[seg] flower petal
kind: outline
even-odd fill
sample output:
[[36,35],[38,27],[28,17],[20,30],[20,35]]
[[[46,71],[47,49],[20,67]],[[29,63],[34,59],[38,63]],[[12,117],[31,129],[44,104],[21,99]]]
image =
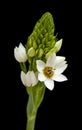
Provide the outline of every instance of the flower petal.
[[61,56],[56,56],[55,65],[60,63],[64,61],[65,59],[65,57]]
[[50,79],[48,79],[44,81],[45,86],[50,90],[53,90],[54,86],[54,81]]
[[63,62],[59,62],[59,63],[55,65],[55,69],[58,68],[59,68],[66,64],[68,62],[66,61],[61,61]]
[[62,74],[58,75],[55,75],[53,78],[53,80],[60,82],[66,81],[67,79],[67,77]]
[[38,81],[38,79],[36,77],[34,72],[32,71],[30,71],[30,78],[32,86],[36,85]]
[[39,73],[38,76],[38,80],[43,81],[47,80],[46,79],[46,77],[41,73]]
[[56,68],[55,73],[57,75],[58,75],[64,72],[65,69],[67,68],[68,64],[64,64],[63,66]]
[[21,72],[21,80],[24,86],[31,86],[30,78],[29,73],[28,71],[26,74],[22,71]]
[[26,74],[26,86],[30,87],[32,85],[31,81],[30,72],[29,70]]
[[20,77],[21,75],[21,80],[24,86],[26,84],[25,73],[22,71],[21,70],[21,74]]
[[55,63],[56,55],[55,53],[51,55],[47,60],[46,66],[50,66],[54,67]]
[[43,61],[39,60],[36,61],[38,71],[41,72],[42,72],[43,68],[45,67],[45,63]]

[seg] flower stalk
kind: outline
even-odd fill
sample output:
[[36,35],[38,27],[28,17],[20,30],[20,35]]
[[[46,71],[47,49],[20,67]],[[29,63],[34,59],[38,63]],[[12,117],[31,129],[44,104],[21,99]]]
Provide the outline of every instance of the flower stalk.
[[45,92],[45,89],[44,84],[39,82],[35,87],[30,88],[29,95],[28,103],[27,106],[26,110],[27,114],[27,121],[26,126],[26,130],[34,130],[35,126],[35,123],[38,109],[43,100]]
[[34,130],[35,126],[35,125],[36,113],[35,115],[31,115],[30,119],[27,115],[28,118],[26,126],[26,130]]
[[[30,100],[32,99],[29,99],[33,97],[29,97],[28,104],[27,105],[27,109],[26,114],[27,112],[27,117],[26,130],[34,130],[35,126],[35,122],[37,113],[37,109],[32,107],[31,109],[31,112],[29,116],[29,107],[30,107],[32,106],[29,106],[31,101]],[[32,104],[31,103],[31,105],[32,105]]]

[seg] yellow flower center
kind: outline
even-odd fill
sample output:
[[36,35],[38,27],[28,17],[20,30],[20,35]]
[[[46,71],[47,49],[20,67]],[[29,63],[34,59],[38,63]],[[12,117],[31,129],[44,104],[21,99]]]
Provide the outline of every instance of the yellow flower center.
[[43,69],[43,73],[47,78],[51,78],[54,74],[53,68],[48,66],[47,66]]

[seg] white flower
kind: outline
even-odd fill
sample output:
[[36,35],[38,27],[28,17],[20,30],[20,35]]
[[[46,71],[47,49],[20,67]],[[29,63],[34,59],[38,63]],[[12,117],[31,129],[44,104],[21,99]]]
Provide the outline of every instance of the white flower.
[[27,87],[28,85],[28,87],[33,86],[35,86],[37,84],[38,80],[38,78],[37,78],[35,73],[33,71],[29,71],[25,74],[22,70],[21,72],[21,80],[23,84],[23,85]]
[[19,47],[15,47],[14,50],[14,55],[15,59],[19,62],[25,62],[27,59],[26,51],[24,46],[23,46],[21,42],[19,45]]
[[53,55],[52,55],[48,58],[46,63],[45,64],[42,60],[38,60],[36,61],[37,67],[38,72],[39,70],[38,76],[38,80],[42,82],[44,82],[45,85],[48,89],[53,90],[54,86],[54,81],[63,82],[61,81],[66,81],[67,80],[66,76],[65,76],[62,74],[67,67],[66,60],[65,62],[65,57],[60,56],[56,56],[55,52]]

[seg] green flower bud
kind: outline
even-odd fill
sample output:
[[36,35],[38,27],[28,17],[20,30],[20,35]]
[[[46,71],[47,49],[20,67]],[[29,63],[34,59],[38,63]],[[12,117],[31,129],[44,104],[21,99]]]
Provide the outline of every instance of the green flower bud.
[[38,37],[37,40],[38,46],[40,43],[40,39]]
[[53,40],[48,42],[47,41],[46,46],[49,47],[49,50],[54,47],[55,41],[56,40]]
[[39,49],[36,50],[36,55],[38,55]]
[[28,56],[30,57],[34,57],[36,53],[35,54],[35,50],[32,46],[28,51]]
[[30,37],[29,38],[27,43],[30,48],[32,45],[32,41]]
[[53,48],[46,54],[45,58],[48,59],[48,57],[52,55],[54,52],[55,54],[55,48]]
[[41,58],[44,52],[42,48],[40,48],[39,51],[38,57]]
[[61,39],[57,41],[54,47],[55,47],[55,52],[57,52],[61,49],[62,43],[63,40]]
[[45,40],[47,39],[43,38],[42,40],[42,44],[45,44]]
[[44,38],[43,37],[42,33],[41,35],[40,33],[40,39]]
[[36,49],[37,49],[37,44],[34,40],[33,42],[33,48]]

